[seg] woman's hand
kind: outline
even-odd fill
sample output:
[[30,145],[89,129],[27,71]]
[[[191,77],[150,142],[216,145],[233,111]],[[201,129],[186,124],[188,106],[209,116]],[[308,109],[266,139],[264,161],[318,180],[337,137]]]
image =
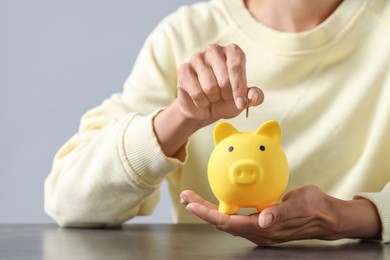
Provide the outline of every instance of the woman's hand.
[[223,47],[215,44],[207,47],[204,51],[194,54],[188,62],[181,65],[178,70],[178,98],[181,112],[189,119],[200,121],[204,124],[208,124],[222,118],[231,118],[237,116],[246,106],[247,98],[251,106],[257,106],[263,102],[263,92],[257,87],[248,88],[246,76],[246,58],[244,53],[237,45],[233,44]]
[[185,144],[188,139],[195,131],[216,121],[223,118],[232,118],[240,114],[246,106],[246,102],[251,106],[256,106],[261,104],[264,98],[263,93],[259,88],[255,87],[248,88],[246,76],[246,61],[244,52],[235,44],[231,44],[225,47],[213,44],[207,47],[204,51],[194,54],[189,61],[181,65],[178,69],[178,87],[177,99],[166,109],[158,114],[154,120],[154,129],[159,143],[163,152],[168,156],[174,156],[179,149]]
[[266,208],[260,213],[253,214],[248,216],[244,215],[227,215],[219,213],[217,206],[203,199],[198,195],[193,192],[188,190],[181,193],[181,203],[186,206],[187,210],[213,225],[217,228],[228,233],[245,238],[260,246],[268,246],[274,244],[295,240],[308,239],[314,239],[333,240],[343,238],[380,238],[381,227],[377,211],[373,204],[367,200],[363,199],[359,199],[350,201],[344,201],[336,199],[324,193],[318,188],[314,186],[306,186],[295,190],[285,195],[282,202],[276,205]]

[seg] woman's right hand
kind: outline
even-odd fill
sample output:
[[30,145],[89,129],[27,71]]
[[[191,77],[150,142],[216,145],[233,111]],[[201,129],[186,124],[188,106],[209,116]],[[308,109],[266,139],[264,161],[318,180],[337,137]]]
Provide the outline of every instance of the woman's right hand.
[[248,88],[246,74],[246,58],[244,53],[239,46],[232,44],[225,47],[214,44],[207,47],[204,51],[194,54],[189,61],[181,65],[178,70],[178,96],[179,106],[182,113],[187,119],[198,121],[202,126],[207,125],[222,118],[232,118],[238,115],[246,106],[247,98],[250,106],[257,106],[263,102],[263,92],[257,87]]
[[154,130],[163,152],[168,156],[174,156],[180,147],[184,145],[189,137],[197,130],[218,120],[224,118],[232,118],[240,114],[246,107],[247,98],[250,106],[256,106],[261,104],[264,98],[263,93],[259,88],[255,87],[248,88],[246,76],[246,60],[244,52],[236,44],[231,44],[225,47],[214,44],[207,47],[204,51],[194,54],[189,61],[181,65],[178,69],[178,92],[177,99],[166,109],[158,114],[154,120]]

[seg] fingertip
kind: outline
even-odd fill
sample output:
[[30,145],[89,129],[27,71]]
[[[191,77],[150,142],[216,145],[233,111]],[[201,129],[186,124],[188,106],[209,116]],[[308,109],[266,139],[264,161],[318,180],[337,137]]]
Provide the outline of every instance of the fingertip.
[[182,198],[180,198],[180,204],[185,205],[187,205],[188,202],[184,199]]
[[186,206],[186,208],[188,211],[192,211],[190,210],[193,209],[193,204],[192,203],[188,203]]
[[205,98],[196,99],[192,99],[194,104],[195,104],[196,107],[200,108],[204,108],[210,105],[210,101],[205,97]]
[[188,194],[193,193],[193,191],[188,189],[186,190],[184,190],[180,193],[183,194]]
[[188,200],[189,193],[192,191],[188,190],[184,190],[180,193],[180,197],[182,201],[183,200],[187,202]]
[[189,190],[183,190],[180,194],[181,197],[182,195],[187,193]]
[[258,223],[259,221],[259,225],[261,228],[265,228],[271,226],[274,220],[274,217],[272,213],[264,213],[266,214],[261,213],[259,216]]
[[256,87],[250,87],[248,91],[248,98],[250,102],[250,106],[256,106],[262,104],[264,101],[264,94],[262,90],[260,88]]
[[186,210],[190,212],[195,214],[197,205],[195,204],[197,203],[188,203],[186,206]]
[[244,109],[246,106],[246,101],[245,103],[244,98],[240,97],[237,97],[235,100],[235,102],[237,109]]

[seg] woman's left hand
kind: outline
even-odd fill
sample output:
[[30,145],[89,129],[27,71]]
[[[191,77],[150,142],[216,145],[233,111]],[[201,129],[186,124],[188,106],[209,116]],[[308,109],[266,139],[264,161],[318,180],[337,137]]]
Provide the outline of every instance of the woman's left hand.
[[283,198],[282,202],[264,209],[261,213],[257,213],[249,215],[227,215],[219,213],[217,206],[205,200],[192,191],[188,190],[181,193],[181,203],[186,206],[187,210],[213,225],[220,230],[224,231],[236,236],[240,236],[247,239],[260,246],[267,246],[288,241],[306,239],[316,239],[333,240],[341,238],[380,238],[381,226],[378,214],[374,205],[369,201],[365,199],[358,199],[349,201],[345,201],[334,198],[324,193],[318,188],[314,186],[306,186],[287,193]]

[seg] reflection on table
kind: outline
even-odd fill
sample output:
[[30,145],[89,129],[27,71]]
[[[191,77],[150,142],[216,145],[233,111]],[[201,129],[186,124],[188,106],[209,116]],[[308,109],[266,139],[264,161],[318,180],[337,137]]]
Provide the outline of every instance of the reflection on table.
[[390,244],[384,244],[364,242],[357,240],[342,240],[330,242],[325,241],[309,240],[286,243],[269,247],[258,247],[254,244],[244,239],[227,234],[205,224],[133,224],[114,229],[63,229],[53,225],[0,225],[0,259],[43,259],[47,260],[58,259],[82,260],[97,259],[285,259],[351,259],[355,260],[362,259],[390,259]]

